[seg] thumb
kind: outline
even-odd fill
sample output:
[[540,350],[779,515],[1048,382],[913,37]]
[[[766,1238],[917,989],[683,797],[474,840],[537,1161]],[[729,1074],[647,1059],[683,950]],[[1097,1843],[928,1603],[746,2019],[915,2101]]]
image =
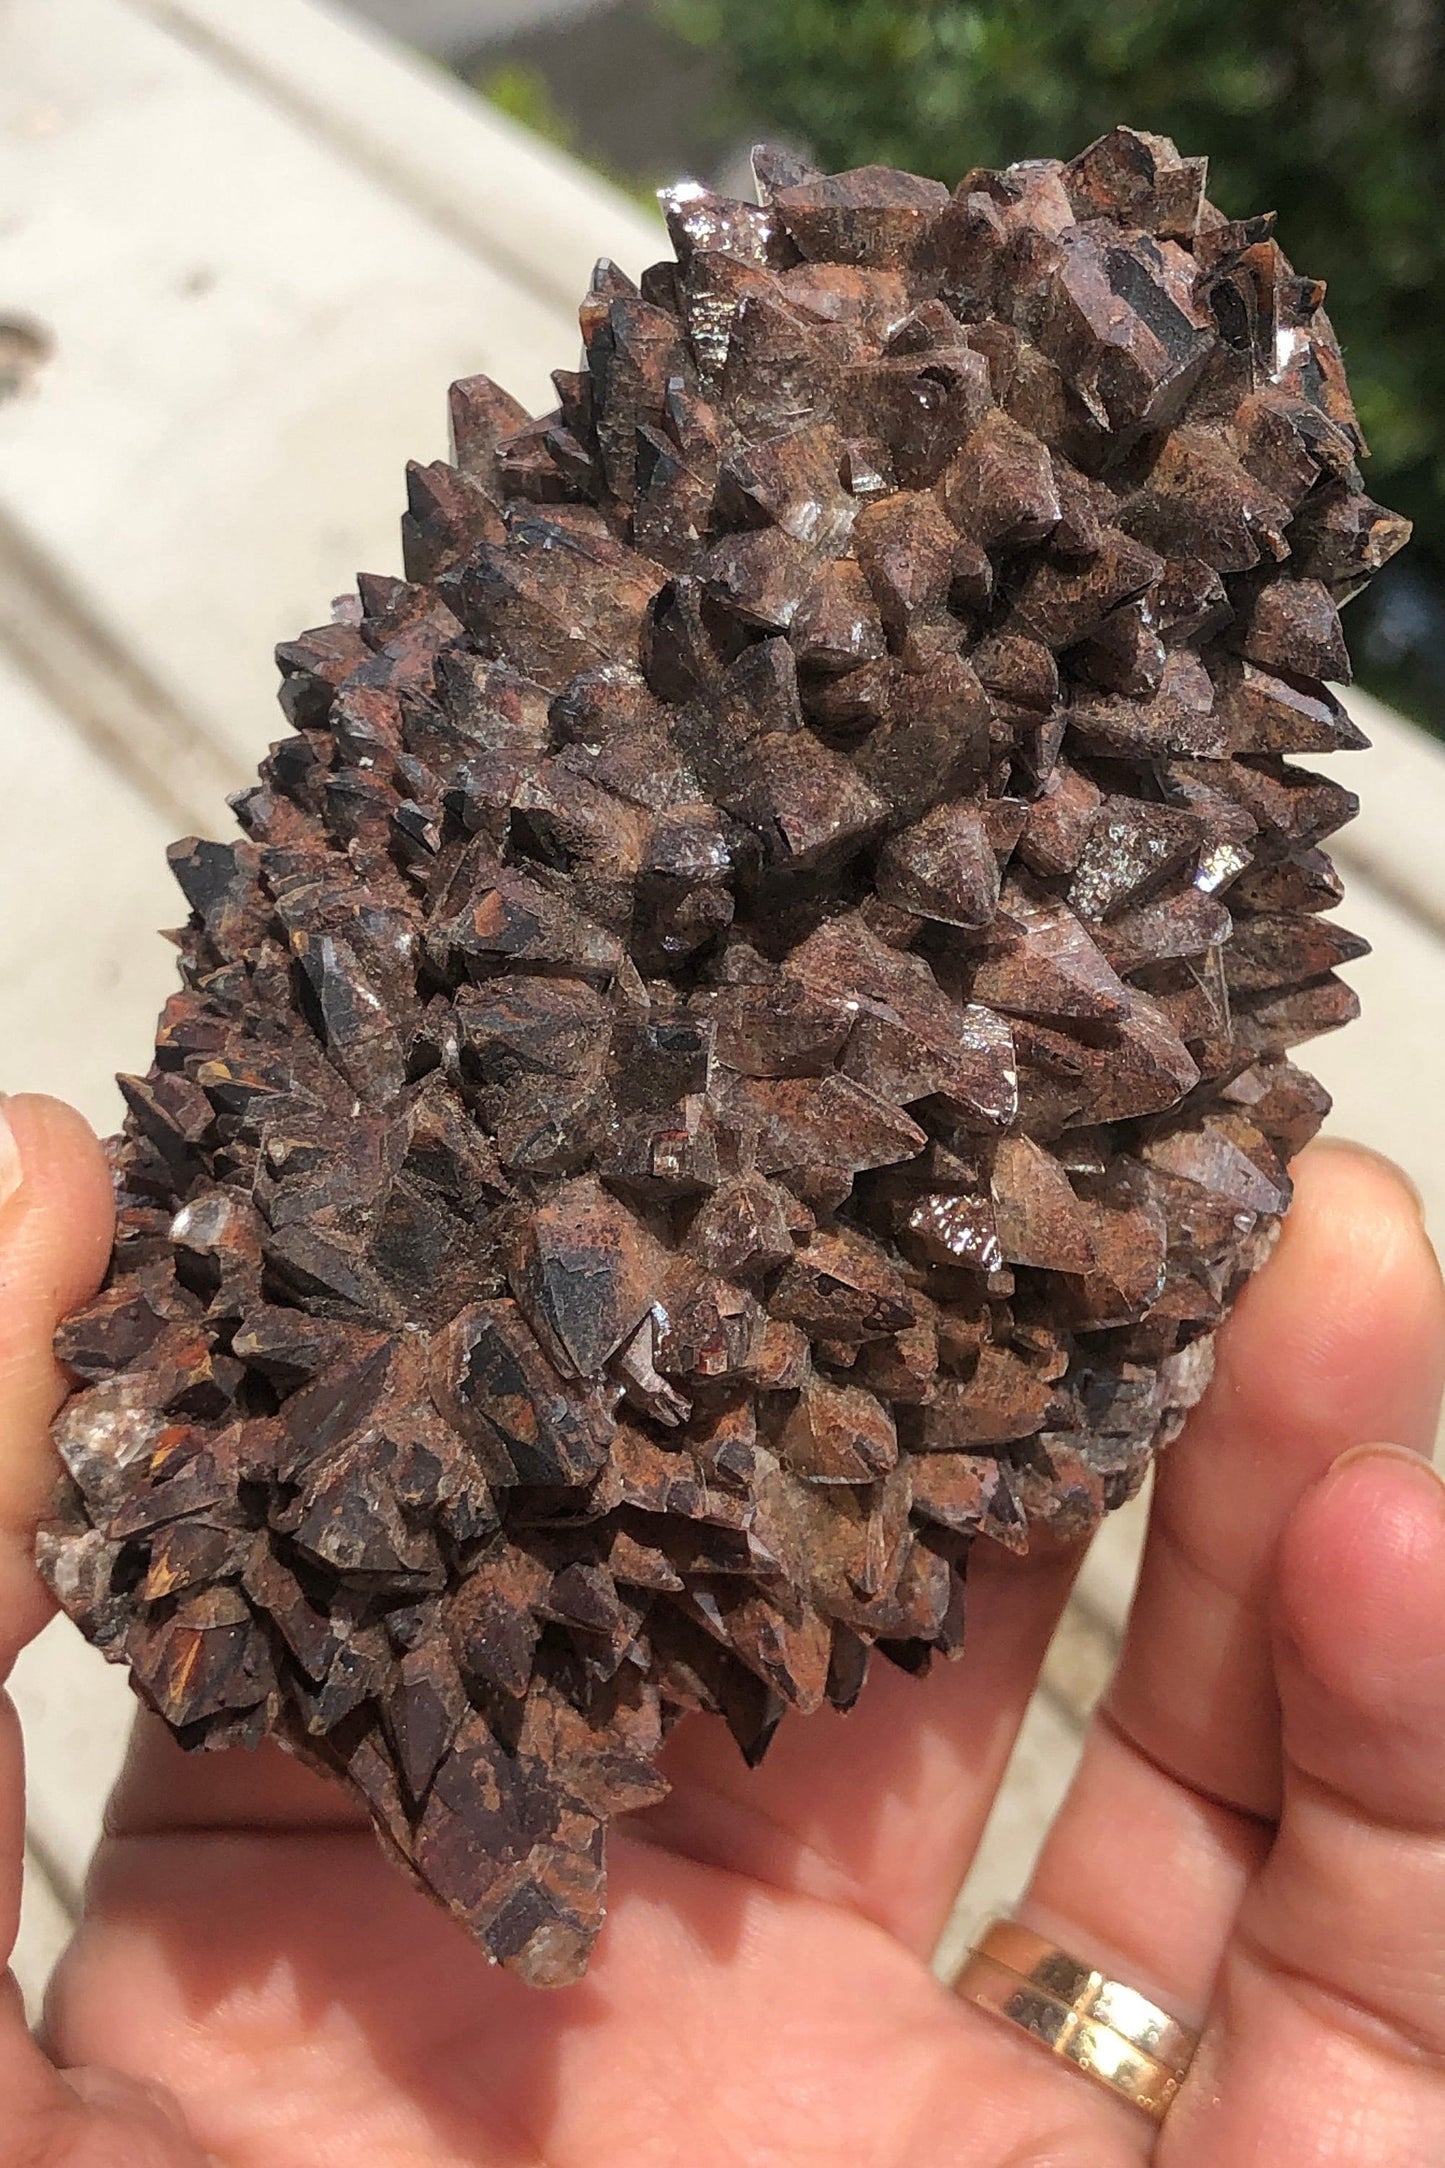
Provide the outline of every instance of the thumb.
[[46,1429],[63,1396],[63,1381],[50,1347],[58,1321],[95,1291],[105,1271],[114,1217],[106,1160],[88,1126],[74,1110],[46,1097],[0,1097],[0,1683],[8,1674],[16,1655],[44,1621],[50,1607],[32,1563],[33,1534],[55,1475]]
[[[113,1220],[111,1186],[104,1157],[87,1125],[74,1111],[51,1099],[20,1097],[0,1100],[0,1683],[51,1608],[31,1560],[34,1532],[55,1475],[46,1429],[65,1392],[51,1344],[58,1321],[95,1291],[105,1271]],[[0,2168],[79,2168],[105,2160],[127,2163],[127,2168],[200,2168],[201,2158],[169,2096],[113,2073],[93,2070],[55,2072],[26,2030],[17,1992],[0,1980]],[[9,1957],[18,1922],[24,1815],[21,1745],[14,1709],[0,1693],[0,1964]]]
[[[86,1124],[71,1110],[47,1098],[0,1098],[0,1685],[19,1651],[44,1622],[50,1605],[31,1560],[34,1530],[54,1476],[46,1429],[65,1388],[50,1346],[58,1319],[93,1293],[104,1272],[112,1224],[110,1184],[103,1156]],[[0,1978],[0,2168],[15,2160],[63,2162],[88,2124],[93,2132],[109,2110],[60,2079],[28,2036],[14,1984]],[[23,1770],[18,1721],[9,1700],[0,1692],[0,1967],[9,1959],[18,1923],[24,1832]],[[162,2111],[143,2100],[128,2105],[132,2131]],[[147,2154],[137,2148],[123,2157],[143,2161]]]

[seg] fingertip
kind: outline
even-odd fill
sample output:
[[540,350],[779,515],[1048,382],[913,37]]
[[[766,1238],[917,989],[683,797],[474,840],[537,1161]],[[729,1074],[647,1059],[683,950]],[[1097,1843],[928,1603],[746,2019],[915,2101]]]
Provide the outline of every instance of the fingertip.
[[112,1182],[105,1155],[90,1125],[74,1107],[44,1094],[7,1095],[0,1104],[0,1118],[10,1138],[8,1192],[0,1197],[0,1268],[7,1284],[37,1246],[44,1252],[58,1317],[93,1292],[106,1268],[114,1219]]
[[1389,1155],[1358,1140],[1334,1135],[1323,1135],[1315,1138],[1292,1162],[1291,1173],[1297,1184],[1302,1176],[1308,1181],[1318,1176],[1329,1180],[1337,1162],[1341,1172],[1353,1172],[1364,1178],[1373,1177],[1402,1194],[1423,1224],[1425,1214],[1424,1197],[1411,1176]]
[[1276,1626],[1298,1661],[1339,1698],[1365,1702],[1378,1690],[1382,1674],[1436,1655],[1445,1665],[1445,1482],[1428,1460],[1390,1444],[1360,1446],[1342,1455],[1299,1503],[1282,1534],[1276,1573]]
[[1312,1145],[1292,1166],[1296,1194],[1270,1265],[1248,1286],[1220,1343],[1217,1383],[1209,1399],[1231,1427],[1258,1430],[1286,1454],[1297,1444],[1312,1459],[1323,1443],[1336,1451],[1382,1430],[1424,1450],[1433,1436],[1445,1374],[1445,1284],[1421,1214],[1418,1195],[1402,1172],[1380,1153],[1333,1139]]
[[105,1274],[113,1224],[112,1190],[104,1154],[84,1118],[63,1103],[36,1094],[7,1098],[0,1109],[13,1144],[18,1177],[0,1211],[0,1530],[21,1536],[20,1552],[1,1554],[0,1624],[13,1627],[20,1601],[12,1584],[18,1555],[28,1561],[28,1536],[54,1476],[45,1434],[65,1387],[51,1348],[58,1321],[92,1294]]
[[[1348,1447],[1386,1436],[1424,1453],[1433,1442],[1445,1355],[1445,1308],[1438,1269],[1412,1193],[1389,1161],[1358,1148],[1332,1145],[1298,1160],[1296,1197],[1273,1257],[1247,1288],[1218,1341],[1215,1378],[1178,1442],[1161,1461],[1133,1622],[1113,1694],[1128,1727],[1199,1788],[1265,1816],[1278,1812],[1281,1733],[1268,1618],[1283,1530],[1301,1499]],[[1195,1691],[1181,1699],[1178,1680],[1186,1675]]]
[[1347,1452],[1301,1500],[1283,1531],[1276,1564],[1274,1622],[1286,1748],[1292,1762],[1386,1816],[1437,1818],[1444,1808],[1438,1741],[1445,1714],[1445,1483],[1427,1460],[1394,1446],[1377,1444]]
[[1295,1197],[1284,1223],[1282,1247],[1308,1248],[1314,1261],[1322,1255],[1353,1261],[1359,1271],[1409,1277],[1418,1283],[1422,1298],[1442,1303],[1441,1267],[1425,1225],[1422,1195],[1406,1172],[1385,1154],[1347,1138],[1317,1139],[1290,1164]]

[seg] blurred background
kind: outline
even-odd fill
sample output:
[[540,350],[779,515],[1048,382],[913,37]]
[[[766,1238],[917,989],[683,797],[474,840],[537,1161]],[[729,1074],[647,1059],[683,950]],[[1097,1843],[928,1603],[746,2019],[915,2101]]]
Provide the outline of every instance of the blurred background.
[[[1334,1125],[1399,1158],[1419,1186],[1437,1238],[1445,1224],[1445,744],[1445,580],[1445,0],[813,0],[0,0],[0,1089],[49,1089],[75,1101],[102,1132],[119,1124],[115,1070],[145,1070],[176,958],[156,931],[184,914],[163,855],[172,837],[229,833],[225,803],[285,726],[275,703],[274,643],[321,621],[359,571],[398,571],[403,461],[444,456],[446,383],[483,369],[536,412],[553,404],[549,373],[577,358],[577,304],[602,253],[635,277],[667,247],[651,190],[685,174],[744,193],[749,143],[767,135],[836,168],[879,159],[955,181],[971,166],[1074,151],[1121,119],[1211,155],[1211,194],[1232,216],[1273,207],[1299,269],[1325,278],[1374,456],[1371,491],[1414,517],[1417,541],[1347,617],[1362,682],[1347,697],[1374,745],[1342,761],[1363,810],[1338,839],[1348,922],[1375,950],[1355,967],[1365,1021],[1306,1050],[1336,1100]],[[23,1655],[10,1682],[26,1731],[31,1816],[18,1975],[33,2009],[72,1919],[132,1707],[125,1683],[58,1620]],[[1132,1507],[1102,1531],[1054,1650],[954,1933],[1015,1894],[1075,1761],[1082,1724],[1109,1669],[1132,1583],[1141,1515]]]
[[1210,156],[1210,195],[1232,217],[1274,208],[1296,268],[1324,279],[1372,455],[1371,491],[1415,520],[1415,541],[1351,612],[1351,638],[1360,679],[1445,736],[1445,10],[1437,0],[1272,0],[1029,0],[351,0],[358,13],[427,50],[496,103],[624,185],[645,193],[681,172],[739,192],[747,187],[746,147],[761,134],[786,141],[833,170],[878,160],[955,182],[967,169],[1035,155],[1068,156],[1122,118]]

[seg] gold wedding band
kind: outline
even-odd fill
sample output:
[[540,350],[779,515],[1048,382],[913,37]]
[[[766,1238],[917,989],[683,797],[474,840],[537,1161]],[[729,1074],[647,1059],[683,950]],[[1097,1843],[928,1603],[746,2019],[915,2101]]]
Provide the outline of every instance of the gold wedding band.
[[1092,1969],[1033,1931],[1007,1918],[992,1921],[975,1946],[976,1952],[1125,2039],[1133,2047],[1181,2076],[1197,2045],[1197,2036],[1137,1991]]
[[1049,2051],[1162,2124],[1197,2046],[1197,2035],[1132,1988],[1087,1965],[1018,1923],[1002,1918],[982,1932],[955,1983],[956,1994],[1016,2026]]

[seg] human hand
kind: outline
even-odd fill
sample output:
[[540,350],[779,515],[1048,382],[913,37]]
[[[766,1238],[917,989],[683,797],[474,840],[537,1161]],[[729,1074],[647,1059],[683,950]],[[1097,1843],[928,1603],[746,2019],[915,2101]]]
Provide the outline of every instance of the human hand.
[[[613,1833],[610,1920],[584,1983],[546,1996],[500,1972],[390,1866],[343,1794],[275,1752],[187,1757],[143,1717],[91,1879],[85,1923],[52,1984],[45,2055],[26,2033],[17,1994],[0,2003],[0,2168],[434,2168],[1120,2168],[1150,2160],[1171,2168],[1440,2168],[1445,2134],[1445,1487],[1400,1452],[1338,1457],[1374,1439],[1428,1452],[1445,1357],[1445,1297],[1413,1202],[1397,1176],[1369,1154],[1316,1147],[1298,1165],[1298,1199],[1275,1255],[1222,1337],[1216,1383],[1160,1469],[1141,1584],[1119,1670],[1020,1915],[1205,2030],[1194,2068],[1162,2130],[935,1983],[926,1961],[979,1837],[1078,1557],[976,1554],[966,1655],[922,1682],[879,1666],[856,1712],[786,1723],[764,1768],[749,1773],[720,1725],[685,1723],[666,1750],[671,1798]],[[30,1547],[52,1474],[44,1428],[62,1389],[48,1349],[55,1318],[87,1296],[103,1271],[111,1209],[102,1161],[77,1118],[47,1100],[9,1101],[23,1181],[0,1210],[0,1677],[47,1614]],[[0,1951],[14,1940],[23,1839],[19,1732],[9,1709],[0,1732]]]

